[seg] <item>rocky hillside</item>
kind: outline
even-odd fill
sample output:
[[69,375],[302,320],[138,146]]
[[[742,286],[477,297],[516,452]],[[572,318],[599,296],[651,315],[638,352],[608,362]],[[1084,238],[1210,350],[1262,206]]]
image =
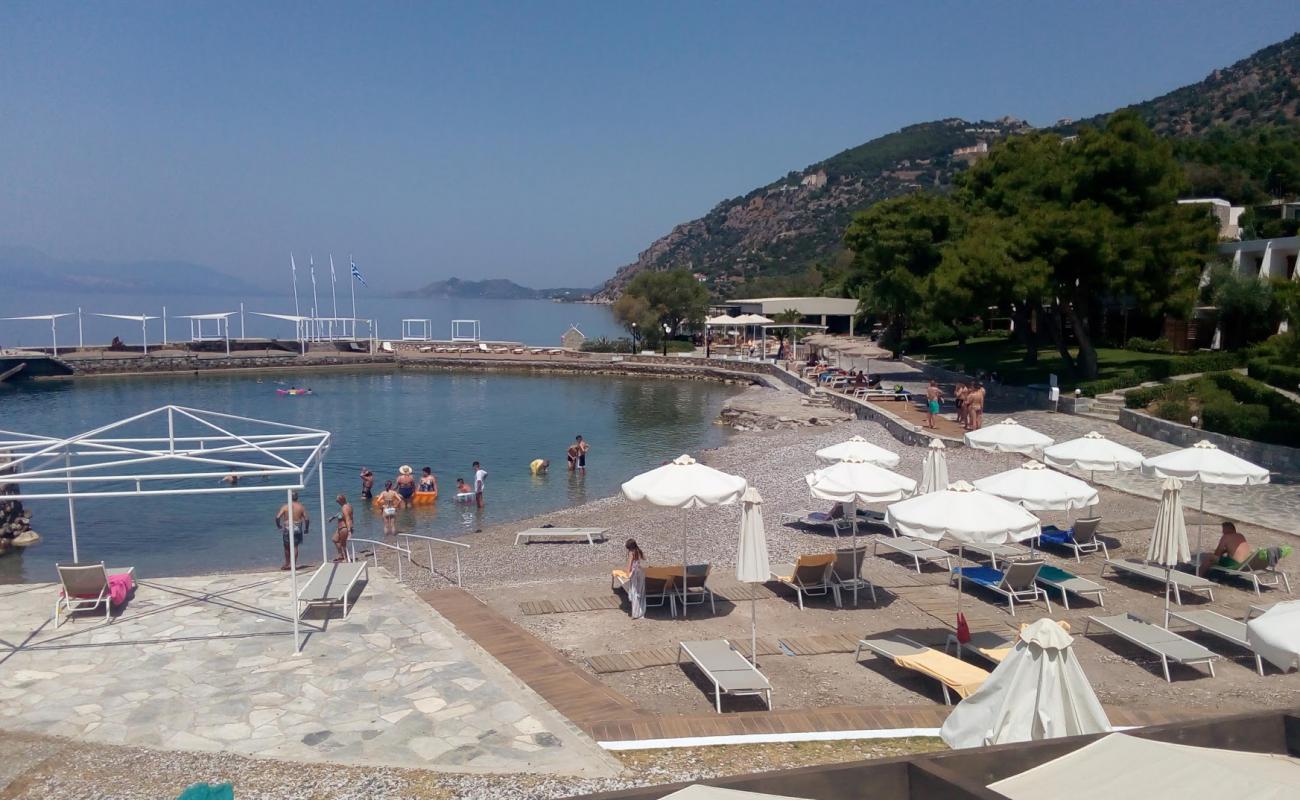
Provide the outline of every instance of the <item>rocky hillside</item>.
[[[730,286],[761,275],[784,275],[799,272],[815,261],[829,262],[840,251],[843,232],[854,213],[878,201],[924,187],[944,187],[982,148],[1003,137],[1028,130],[1030,126],[1011,117],[992,122],[969,122],[955,118],[910,126],[843,152],[740,197],[721,202],[700,219],[680,224],[641,253],[636,261],[619,269],[598,291],[598,299],[614,299],[637,272],[682,267],[701,274],[714,295],[729,295]],[[1135,107],[1157,131],[1173,135],[1196,135],[1218,124],[1242,125],[1296,119],[1300,85],[1300,37],[1299,33],[1201,81]],[[1065,131],[1082,123],[1060,125]],[[1101,121],[1104,115],[1083,122]]]
[[409,293],[405,296],[424,298],[440,297],[494,299],[546,299],[565,300],[580,299],[590,295],[592,290],[576,288],[534,289],[520,285],[507,279],[490,279],[479,281],[466,281],[456,278],[435,281]]

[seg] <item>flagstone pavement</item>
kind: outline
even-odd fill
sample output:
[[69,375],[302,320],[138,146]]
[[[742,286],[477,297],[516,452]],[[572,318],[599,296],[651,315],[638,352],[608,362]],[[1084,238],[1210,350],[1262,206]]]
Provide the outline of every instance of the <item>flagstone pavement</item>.
[[83,614],[55,629],[50,619],[56,588],[48,583],[0,588],[0,729],[60,735],[107,743],[182,750],[221,751],[281,759],[481,772],[533,772],[594,775],[613,774],[616,762],[406,588],[381,570],[372,569],[347,620],[337,611],[316,610],[305,619],[306,641],[301,655],[293,655],[289,581],[284,572],[162,579],[143,577],[123,613],[109,626],[100,615]]

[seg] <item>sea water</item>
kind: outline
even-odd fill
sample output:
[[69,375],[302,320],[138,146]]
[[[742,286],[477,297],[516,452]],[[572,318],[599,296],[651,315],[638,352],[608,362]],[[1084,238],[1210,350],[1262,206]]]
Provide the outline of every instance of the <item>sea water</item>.
[[[65,437],[167,404],[179,405],[328,430],[333,437],[324,465],[326,516],[336,513],[335,494],[345,492],[356,508],[356,536],[383,539],[381,517],[359,499],[359,472],[364,465],[375,471],[377,493],[404,463],[417,472],[430,465],[441,489],[437,506],[401,512],[398,530],[451,538],[479,528],[538,515],[615,494],[622,481],[675,457],[721,444],[725,430],[713,423],[724,400],[739,388],[712,382],[626,377],[379,369],[339,371],[234,372],[138,377],[108,377],[29,383],[0,391],[0,429]],[[281,537],[272,520],[283,501],[282,492],[220,495],[77,500],[76,513],[80,561],[136,566],[138,575],[160,576],[278,566],[282,559]],[[72,562],[66,501],[29,501],[33,527],[44,539],[23,554],[0,557],[0,582],[52,580],[54,562]],[[473,481],[472,461],[488,470],[484,511],[454,501],[456,478]],[[305,560],[318,564],[321,554],[318,485],[313,477],[303,495],[314,525],[303,547]],[[592,445],[586,474],[567,472],[564,451],[579,433]],[[535,458],[550,459],[551,469],[546,476],[532,477],[528,463]],[[310,386],[310,397],[279,396],[276,388]]]

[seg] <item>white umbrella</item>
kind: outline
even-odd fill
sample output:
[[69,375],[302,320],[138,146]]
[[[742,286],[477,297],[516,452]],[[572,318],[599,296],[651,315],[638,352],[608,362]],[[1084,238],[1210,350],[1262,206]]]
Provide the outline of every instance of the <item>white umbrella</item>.
[[1037,461],[1029,461],[1016,468],[975,480],[973,485],[979,490],[1018,504],[1031,511],[1071,510],[1084,507],[1097,502],[1098,492],[1084,481],[1050,469]]
[[[1209,483],[1231,485],[1255,485],[1269,483],[1269,470],[1221,450],[1211,442],[1203,440],[1188,448],[1142,460],[1143,474],[1160,478],[1170,477],[1201,482],[1199,511],[1204,518],[1204,484]],[[1203,552],[1202,531],[1202,520],[1198,520],[1197,553]]]
[[[743,494],[739,544],[738,543],[736,577],[739,582],[750,583],[764,583],[770,578],[770,562],[767,548],[762,511],[763,500],[755,488],[750,485]],[[751,661],[757,666],[756,627],[756,600],[751,594]]]
[[[686,509],[733,504],[740,499],[748,485],[744,478],[728,474],[697,462],[688,455],[683,455],[669,463],[637,476],[622,484],[621,490],[625,497],[634,502],[651,505]],[[683,515],[683,601],[686,597],[687,560],[687,517]],[[686,607],[684,602],[682,615],[686,617]]]
[[961,702],[948,717],[941,729],[941,737],[951,748],[967,748],[1106,732],[1112,729],[1103,709],[1070,646],[1073,641],[1066,626],[1045,618],[1022,628],[1012,649],[975,693]]
[[1081,437],[1047,447],[1043,450],[1044,460],[1047,464],[1060,468],[1077,468],[1094,473],[1098,471],[1126,471],[1140,468],[1143,457],[1138,451],[1115,442],[1096,432],[1092,431]]
[[966,444],[975,449],[991,451],[1030,454],[1053,444],[1053,439],[1021,424],[1009,417],[996,424],[966,433],[964,439]]
[[1287,601],[1277,603],[1260,616],[1247,622],[1247,639],[1252,650],[1284,672],[1300,668],[1300,601]]
[[816,455],[819,461],[826,464],[832,464],[840,461],[851,460],[868,462],[886,468],[896,467],[900,462],[900,455],[874,444],[862,437],[855,435],[846,441],[817,450]]
[[1162,496],[1147,553],[1148,562],[1164,566],[1166,571],[1165,612],[1165,625],[1168,625],[1170,594],[1169,575],[1173,568],[1190,557],[1181,497],[1182,482],[1177,478],[1165,478],[1162,488]]
[[[845,516],[852,520],[853,551],[857,551],[857,503],[879,503],[896,501],[911,495],[916,491],[916,481],[861,459],[846,459],[805,476],[810,492],[814,497],[851,506]],[[857,602],[857,583],[854,588],[854,601]]]
[[934,438],[930,442],[924,462],[922,479],[919,492],[925,494],[939,490],[946,489],[949,484],[945,450],[945,446],[941,440]]

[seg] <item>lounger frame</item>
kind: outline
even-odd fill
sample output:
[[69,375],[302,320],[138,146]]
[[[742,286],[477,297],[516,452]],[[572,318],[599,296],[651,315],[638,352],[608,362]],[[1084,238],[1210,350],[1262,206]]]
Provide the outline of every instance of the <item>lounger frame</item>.
[[[118,568],[106,568],[103,562],[95,564],[56,564],[56,571],[59,576],[60,595],[55,598],[54,613],[55,629],[60,626],[65,615],[70,619],[74,612],[93,609],[101,604],[104,606],[104,616],[106,624],[112,624],[112,606],[108,580],[110,576],[120,574],[133,575],[134,567]],[[64,570],[71,572],[80,572],[89,574],[100,570],[105,578],[98,594],[93,597],[76,597],[69,591],[64,579]]]
[[[299,591],[299,618],[307,610],[314,606],[342,604],[344,619],[350,612],[350,595],[357,582],[364,576],[368,579],[368,560],[362,559],[358,561],[324,563],[318,568]],[[344,588],[340,594],[337,590],[328,597],[305,597],[318,577],[327,569],[348,569],[352,571],[342,583]]]
[[517,533],[514,544],[519,545],[522,541],[525,545],[533,540],[554,541],[558,542],[586,540],[589,545],[594,546],[597,539],[602,542],[607,540],[607,528],[585,528],[560,527],[556,528],[533,528]]
[[[858,642],[854,655],[854,662],[859,661],[861,651],[865,649],[880,657],[889,659],[896,664],[895,655],[887,650],[874,645],[875,640],[869,639],[863,639]],[[940,685],[946,705],[952,706],[952,698],[950,690],[946,682],[934,676],[914,670],[910,670],[924,676],[937,681]],[[903,636],[893,636],[883,641],[890,641],[922,649],[934,649]]]
[[1052,580],[1044,576],[1040,573],[1035,579],[1039,584],[1056,589],[1061,593],[1061,602],[1068,611],[1070,607],[1068,596],[1071,592],[1085,598],[1090,594],[1096,594],[1096,603],[1104,609],[1104,597],[1105,587],[1087,578],[1071,573],[1071,580],[1082,581],[1092,586],[1085,588],[1076,587],[1068,588],[1063,582]]
[[1100,574],[1103,578],[1108,567],[1117,575],[1121,573],[1142,578],[1160,583],[1166,584],[1166,591],[1172,588],[1173,596],[1175,603],[1182,605],[1180,588],[1197,593],[1204,593],[1209,601],[1214,602],[1212,585],[1208,586],[1200,586],[1180,585],[1172,576],[1180,573],[1176,570],[1172,571],[1170,577],[1167,582],[1163,574],[1157,575],[1146,571],[1154,567],[1143,562],[1117,561],[1107,558],[1103,563]]
[[[1166,613],[1166,628],[1170,630],[1170,621],[1175,620],[1188,625],[1201,632],[1236,645],[1249,651],[1254,658],[1257,672],[1262,678],[1265,674],[1261,655],[1254,650],[1245,634],[1246,623],[1230,618],[1211,610],[1205,610],[1186,612],[1172,609]],[[1223,628],[1240,625],[1243,636],[1237,637]],[[1217,627],[1204,621],[1205,616],[1216,618]]]
[[[1065,531],[1070,537],[1067,541],[1058,542],[1044,542],[1040,536],[1038,545],[1051,544],[1073,549],[1076,562],[1081,563],[1081,554],[1086,553],[1092,554],[1101,551],[1106,559],[1110,559],[1107,544],[1097,536],[1097,531],[1100,525],[1101,517],[1077,518],[1070,529],[1056,529]],[[1076,537],[1075,532],[1082,526],[1090,527],[1090,535],[1084,538]]]
[[[804,595],[820,597],[831,596],[837,608],[843,607],[839,587],[833,576],[835,561],[833,555],[831,561],[823,565],[804,566],[803,560],[810,556],[801,556],[794,565],[780,565],[791,567],[790,575],[780,575],[774,570],[770,572],[771,579],[795,590],[800,610],[804,610]],[[805,574],[811,574],[818,570],[822,571],[815,581],[805,580]],[[832,554],[816,554],[817,557]]]
[[749,671],[761,678],[767,688],[723,690],[715,673],[698,657],[691,651],[690,646],[695,642],[680,642],[678,657],[679,662],[682,652],[686,654],[690,659],[714,685],[715,707],[717,713],[722,713],[721,704],[721,697],[725,694],[736,696],[759,696],[763,698],[768,709],[772,710],[772,689],[769,681],[760,671],[736,651],[733,645],[727,639],[715,640],[727,645],[736,656],[747,665]]
[[[951,572],[953,555],[949,553],[922,541],[905,536],[896,535],[892,536],[877,536],[873,538],[873,557],[877,555],[878,547],[883,545],[894,552],[913,558],[916,571],[919,575],[922,571],[921,564],[922,558],[928,563],[940,566],[946,571]],[[903,543],[921,546],[913,549],[908,549]]]
[[[1110,633],[1160,658],[1164,677],[1167,683],[1172,683],[1169,668],[1170,656],[1165,652],[1154,645],[1108,624],[1106,618],[1088,616],[1083,635],[1087,638],[1091,624],[1095,623]],[[1128,619],[1162,632],[1205,651],[1209,655],[1201,657],[1184,659],[1173,658],[1174,662],[1188,666],[1200,663],[1206,666],[1211,677],[1215,676],[1213,662],[1220,657],[1195,642],[1165,628],[1161,628],[1131,614],[1127,614]]]
[[1241,569],[1232,569],[1216,563],[1209,567],[1208,572],[1214,572],[1221,573],[1227,576],[1249,580],[1253,587],[1256,596],[1261,596],[1261,586],[1275,588],[1283,584],[1287,593],[1292,593],[1288,575],[1284,571],[1274,568],[1265,568],[1255,569],[1250,566],[1253,561],[1259,557],[1261,551],[1256,550],[1246,561]]
[[[1001,570],[1002,575],[1000,581],[996,584],[966,576],[957,568],[951,571],[949,582],[951,586],[959,580],[990,590],[1007,598],[1009,605],[1009,613],[1015,617],[1015,604],[1018,599],[1022,603],[1032,602],[1041,598],[1045,603],[1048,613],[1052,613],[1050,598],[1045,589],[1036,583],[1037,568],[1041,568],[1043,561],[1017,561],[1009,564],[1007,570]],[[1009,583],[1008,578],[1012,569],[1021,568],[1028,564],[1036,565],[1035,574],[1023,587],[1014,587]]]

